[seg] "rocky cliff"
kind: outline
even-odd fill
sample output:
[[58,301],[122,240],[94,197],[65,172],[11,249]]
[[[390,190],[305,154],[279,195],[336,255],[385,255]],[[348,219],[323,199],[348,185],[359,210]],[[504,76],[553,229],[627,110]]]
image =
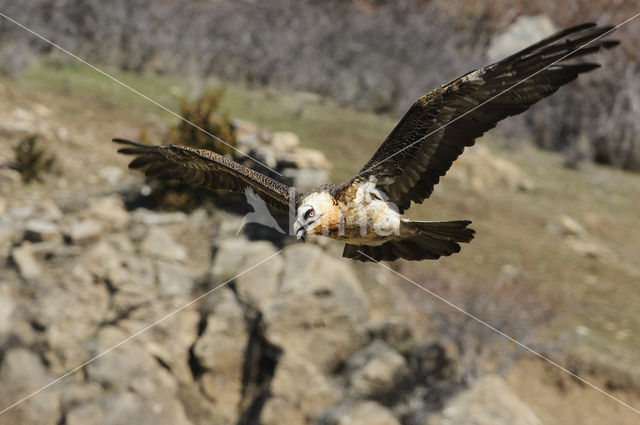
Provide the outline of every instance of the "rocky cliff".
[[[44,183],[24,184],[18,172],[4,167],[0,172],[0,409],[7,407],[63,376],[60,380],[0,415],[0,423],[85,425],[102,424],[264,424],[340,424],[463,424],[466,416],[478,417],[477,424],[512,423],[537,424],[537,419],[497,376],[469,390],[462,385],[454,352],[440,342],[427,312],[380,265],[357,265],[340,257],[340,246],[292,243],[286,240],[260,240],[255,233],[238,233],[242,216],[229,211],[199,208],[189,213],[152,211],[127,202],[145,188],[141,175],[127,183],[116,167],[86,171],[102,190],[82,189],[82,181],[70,191],[55,175]],[[247,123],[238,124],[240,147],[284,170],[303,187],[307,176],[315,181],[327,173],[321,154],[297,147],[296,136],[286,133],[262,137]],[[2,137],[10,142],[23,133],[18,121],[3,126]],[[54,136],[63,130],[49,129]],[[526,418],[514,423],[510,418]]]

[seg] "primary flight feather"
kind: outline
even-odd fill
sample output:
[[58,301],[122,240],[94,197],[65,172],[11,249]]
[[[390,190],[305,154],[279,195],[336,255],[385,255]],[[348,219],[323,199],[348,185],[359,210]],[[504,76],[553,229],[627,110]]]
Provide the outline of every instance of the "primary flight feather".
[[615,40],[599,40],[613,27],[582,24],[559,32],[501,61],[469,73],[426,94],[413,105],[361,170],[347,182],[321,186],[307,193],[295,193],[288,186],[212,151],[181,146],[149,146],[121,139],[113,141],[126,145],[117,152],[137,156],[128,166],[141,169],[149,176],[180,180],[214,190],[219,189],[242,192],[251,187],[270,207],[283,212],[295,210],[294,232],[299,239],[312,234],[325,236],[345,242],[343,256],[363,261],[435,259],[461,251],[459,243],[472,241],[475,232],[468,227],[471,221],[428,222],[412,221],[401,214],[414,203],[420,203],[431,195],[435,186],[465,148],[503,119],[523,112],[531,105],[555,92],[559,87],[596,68],[598,64],[570,62],[574,58],[618,45]]

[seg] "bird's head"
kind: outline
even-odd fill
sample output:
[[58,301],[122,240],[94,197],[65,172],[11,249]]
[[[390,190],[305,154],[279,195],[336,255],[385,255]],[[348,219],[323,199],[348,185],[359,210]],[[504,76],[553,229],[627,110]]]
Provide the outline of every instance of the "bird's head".
[[338,207],[334,199],[329,193],[323,192],[316,192],[306,196],[302,201],[301,206],[297,209],[296,218],[293,229],[297,239],[304,239],[309,234],[315,234],[319,235],[329,230],[333,223]]

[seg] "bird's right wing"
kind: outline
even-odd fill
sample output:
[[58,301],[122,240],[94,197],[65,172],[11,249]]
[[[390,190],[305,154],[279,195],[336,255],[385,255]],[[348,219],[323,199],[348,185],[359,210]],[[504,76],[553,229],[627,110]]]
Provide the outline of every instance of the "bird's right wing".
[[[177,180],[198,186],[203,186],[211,190],[217,190],[221,189],[236,192],[244,192],[246,188],[250,187],[264,200],[266,204],[283,212],[289,212],[290,194],[289,187],[265,175],[209,150],[199,149],[175,145],[160,146],[146,145],[122,139],[115,138],[114,142],[126,146],[119,149],[118,153],[136,156],[129,164],[129,168],[142,170],[147,175],[172,180]],[[301,194],[296,194],[293,202],[299,199]]]

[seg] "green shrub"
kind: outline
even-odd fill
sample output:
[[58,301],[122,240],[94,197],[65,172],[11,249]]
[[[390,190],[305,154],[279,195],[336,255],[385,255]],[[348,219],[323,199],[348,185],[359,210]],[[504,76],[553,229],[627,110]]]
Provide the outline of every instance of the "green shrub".
[[[195,100],[181,99],[180,116],[184,118],[190,122],[182,120],[168,129],[168,143],[202,149],[207,149],[223,155],[230,155],[236,143],[230,120],[225,116],[220,114],[219,110],[224,94],[224,89],[209,89]],[[206,205],[211,203],[220,196],[206,189],[174,181],[160,181],[154,180],[151,185],[153,189],[148,198],[149,206],[162,210],[173,210],[190,211],[200,206]],[[139,136],[142,143],[149,143],[149,137],[144,129]],[[226,142],[226,144],[210,136],[213,135]],[[198,128],[191,124],[195,124]]]
[[[224,89],[210,89],[206,91],[198,98],[194,100],[185,99],[181,100],[180,116],[190,122],[182,120],[176,125],[170,128],[168,134],[170,143],[201,149],[208,149],[223,155],[231,154],[236,143],[230,120],[226,116],[219,114],[219,108],[224,96]],[[211,136],[211,134],[227,143],[226,144]]]

